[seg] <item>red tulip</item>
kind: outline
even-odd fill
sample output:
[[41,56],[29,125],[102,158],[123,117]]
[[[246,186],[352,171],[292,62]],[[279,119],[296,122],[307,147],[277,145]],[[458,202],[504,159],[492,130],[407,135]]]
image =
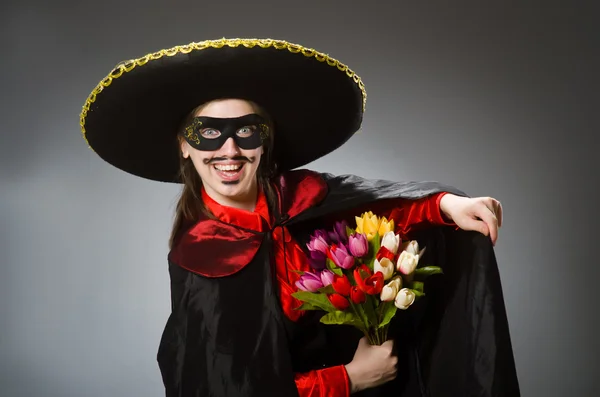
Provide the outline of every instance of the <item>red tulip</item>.
[[360,304],[366,301],[366,296],[364,292],[356,286],[351,287],[350,296],[351,299],[354,304]]
[[349,279],[344,275],[345,276],[334,275],[334,278],[332,284],[334,290],[339,294],[346,297],[350,295],[351,284],[350,283]]
[[384,246],[381,246],[379,250],[376,255],[376,259],[381,262],[382,258],[388,258],[390,261],[395,262],[395,254]]
[[350,304],[350,302],[344,297],[336,293],[328,295],[329,302],[330,301],[335,308],[342,311],[348,308]]
[[[358,286],[362,291],[370,295],[380,294],[384,284],[384,277],[383,273],[379,271],[374,274],[372,274],[370,270],[367,266],[363,264],[357,269],[355,269],[354,274],[355,279]],[[367,274],[367,277],[363,278],[361,274],[361,271]]]

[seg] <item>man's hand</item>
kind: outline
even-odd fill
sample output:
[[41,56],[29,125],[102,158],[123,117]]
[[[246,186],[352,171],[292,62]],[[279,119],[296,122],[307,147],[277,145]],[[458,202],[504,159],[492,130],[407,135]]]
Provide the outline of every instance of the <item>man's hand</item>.
[[477,231],[487,236],[489,235],[494,246],[498,238],[498,230],[502,225],[502,207],[499,201],[490,197],[480,197],[474,198],[462,197],[451,194],[445,194],[440,201],[440,209],[444,215],[452,221],[459,227],[464,230],[468,230]]

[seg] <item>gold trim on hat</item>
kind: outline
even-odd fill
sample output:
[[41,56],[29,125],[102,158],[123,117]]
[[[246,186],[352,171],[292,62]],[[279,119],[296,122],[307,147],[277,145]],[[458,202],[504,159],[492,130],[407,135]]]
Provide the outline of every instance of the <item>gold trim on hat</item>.
[[103,79],[100,82],[87,98],[80,115],[80,124],[83,137],[90,146],[86,136],[85,123],[86,117],[92,103],[95,102],[97,96],[117,78],[139,66],[143,66],[150,61],[159,59],[165,56],[174,56],[180,53],[186,54],[192,51],[201,50],[208,48],[237,47],[241,45],[247,48],[252,48],[256,46],[263,48],[267,48],[272,47],[279,50],[284,50],[286,49],[292,53],[300,53],[307,57],[313,57],[320,62],[324,62],[330,66],[336,67],[343,72],[356,83],[362,92],[363,102],[363,112],[365,111],[367,95],[364,84],[359,76],[344,64],[321,52],[282,40],[262,39],[227,39],[223,38],[218,40],[209,40],[161,50],[154,53],[148,54],[141,58],[125,61],[120,63]]

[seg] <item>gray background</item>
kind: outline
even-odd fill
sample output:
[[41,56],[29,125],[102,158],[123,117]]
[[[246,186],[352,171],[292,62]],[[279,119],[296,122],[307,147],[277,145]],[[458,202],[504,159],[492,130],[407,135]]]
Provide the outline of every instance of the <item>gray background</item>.
[[594,78],[599,69],[597,17],[590,4],[563,1],[564,5],[498,2],[494,5],[418,2],[277,2],[222,1],[218,2],[150,1],[6,2],[1,6],[0,211],[2,234],[0,241],[0,396],[160,396],[164,393],[154,355],[169,309],[167,242],[178,187],[134,178],[104,163],[87,148],[79,130],[79,112],[89,92],[117,62],[178,44],[224,37],[266,37],[288,40],[326,52],[351,66],[364,79],[369,96],[363,131],[337,152],[309,166],[317,170],[399,180],[438,180],[458,187],[473,196],[490,195],[502,201],[506,213],[497,251],[523,396],[596,396],[600,394],[597,292],[598,260],[593,255],[592,225],[597,224],[598,137],[598,86]]

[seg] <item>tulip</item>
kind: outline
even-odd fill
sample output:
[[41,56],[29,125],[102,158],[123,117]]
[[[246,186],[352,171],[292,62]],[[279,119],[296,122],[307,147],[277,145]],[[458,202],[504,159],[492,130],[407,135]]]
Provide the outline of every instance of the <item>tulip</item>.
[[385,247],[381,246],[376,255],[376,259],[380,261],[384,258],[386,258],[390,260],[390,261],[394,261],[395,259],[395,254],[390,251]]
[[395,266],[393,262],[389,259],[384,257],[380,260],[375,259],[374,264],[374,272],[381,272],[383,275],[384,280],[386,280],[390,279],[393,275],[395,270]]
[[335,274],[330,270],[326,269],[321,272],[320,276],[322,283],[324,287],[333,284]]
[[348,242],[348,238],[346,228],[348,227],[348,223],[344,220],[345,221],[337,222],[335,223],[332,231],[328,234],[330,239],[334,242],[339,244],[340,243],[344,244]]
[[399,275],[385,285],[382,290],[380,296],[381,301],[385,301],[387,302],[391,301],[395,299],[399,291],[402,286],[402,279]]
[[316,251],[324,253],[326,253],[329,246],[329,244],[325,237],[318,233],[316,233],[313,237],[312,235],[309,242],[307,245],[309,251]]
[[305,272],[295,284],[298,288],[304,291],[315,292],[324,286],[320,276],[310,272]]
[[389,232],[394,231],[394,224],[393,220],[389,220],[389,221],[384,217],[382,217],[380,223],[378,232],[379,236],[382,236]]
[[367,239],[365,235],[361,233],[355,233],[349,236],[349,241],[349,245],[348,243],[350,253],[355,257],[360,258],[364,256],[368,253],[368,244]]
[[425,248],[423,248],[420,252],[419,249],[419,245],[417,241],[413,240],[404,244],[403,245],[403,250],[408,252],[421,258],[425,250]]
[[396,296],[395,301],[395,306],[401,310],[405,310],[412,305],[416,297],[415,293],[411,290],[407,288],[402,288]]
[[398,258],[397,265],[397,270],[402,273],[406,275],[411,275],[415,270],[417,266],[418,262],[418,255],[415,255],[407,251],[403,251]]
[[339,245],[333,244],[328,251],[328,257],[339,267],[345,269],[349,269],[354,265],[355,259],[348,251],[344,245]]
[[341,310],[342,311],[348,308],[350,304],[350,302],[344,297],[338,294],[335,293],[333,294],[328,295],[328,299],[337,310]]
[[365,234],[369,242],[374,238],[375,234],[379,234],[379,236],[383,236],[387,232],[394,230],[394,224],[393,220],[388,221],[385,217],[380,218],[375,215],[371,211],[363,213],[361,217],[355,217],[357,225],[356,232]]
[[366,301],[366,296],[364,292],[356,286],[351,287],[350,296],[351,301],[355,304],[360,304]]
[[349,279],[344,275],[345,276],[334,275],[333,281],[332,282],[332,286],[335,291],[339,294],[343,296],[349,296],[350,292],[351,286]]
[[398,248],[400,244],[400,236],[394,233],[393,231],[389,231],[384,234],[380,245],[386,248],[395,255],[397,252]]
[[[357,284],[360,289],[364,292],[370,295],[374,295],[380,293],[383,287],[384,282],[383,273],[379,271],[374,274],[372,274],[370,270],[367,266],[363,264],[358,268],[354,270],[354,277]],[[362,278],[361,271],[367,274],[367,278]]]

